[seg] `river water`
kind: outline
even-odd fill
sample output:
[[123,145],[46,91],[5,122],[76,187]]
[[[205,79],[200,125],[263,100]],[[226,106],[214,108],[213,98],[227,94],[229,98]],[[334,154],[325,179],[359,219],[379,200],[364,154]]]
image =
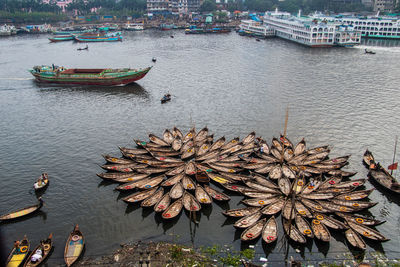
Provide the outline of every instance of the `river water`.
[[[34,180],[43,172],[48,172],[51,182],[43,197],[46,204],[39,212],[27,218],[1,225],[5,247],[11,250],[12,242],[27,234],[33,245],[53,231],[55,239],[55,249],[48,262],[49,267],[63,263],[63,251],[66,238],[75,223],[79,223],[87,242],[85,257],[95,257],[109,253],[121,243],[140,240],[173,241],[198,246],[215,244],[232,246],[237,250],[248,246],[240,242],[240,232],[220,213],[223,209],[241,207],[242,196],[234,195],[228,205],[215,204],[201,212],[199,225],[194,231],[185,212],[174,223],[165,223],[152,212],[124,203],[114,184],[106,183],[95,175],[101,171],[98,164],[104,164],[103,153],[119,154],[118,146],[134,147],[132,138],[146,139],[149,132],[161,135],[164,129],[178,126],[184,133],[194,124],[199,129],[207,125],[216,138],[224,135],[228,139],[238,136],[243,137],[252,131],[269,140],[283,131],[285,112],[289,107],[288,136],[296,144],[304,136],[309,147],[327,144],[331,145],[331,157],[351,154],[350,163],[344,170],[357,171],[355,178],[366,178],[368,172],[362,164],[362,156],[366,148],[372,151],[376,159],[386,166],[392,162],[395,137],[398,133],[400,88],[399,71],[400,63],[400,42],[380,40],[367,41],[357,48],[312,49],[278,39],[257,40],[232,33],[221,35],[185,35],[183,31],[166,32],[150,31],[125,33],[123,42],[89,44],[89,51],[76,51],[85,44],[69,42],[49,43],[47,35],[26,35],[0,39],[0,151],[1,181],[0,193],[1,213],[36,203],[32,187]],[[69,67],[141,67],[154,66],[147,76],[132,86],[108,88],[97,87],[40,85],[34,82],[27,70],[33,66],[52,63]],[[400,233],[400,198],[376,189],[370,197],[377,205],[368,210],[374,217],[387,222],[377,227],[390,241],[380,244],[369,242],[367,252],[379,251],[392,258],[399,257]],[[336,259],[349,250],[341,233],[333,232],[331,244],[309,241],[306,246],[290,245],[288,254],[307,260]],[[268,248],[259,240],[255,245],[257,259],[268,256],[269,261],[281,264],[286,250],[282,241]],[[168,89],[174,97],[169,103],[161,105],[159,100]],[[364,54],[364,47],[376,51],[376,55]],[[155,64],[150,61],[154,57],[158,58]],[[365,188],[372,188],[368,181]]]

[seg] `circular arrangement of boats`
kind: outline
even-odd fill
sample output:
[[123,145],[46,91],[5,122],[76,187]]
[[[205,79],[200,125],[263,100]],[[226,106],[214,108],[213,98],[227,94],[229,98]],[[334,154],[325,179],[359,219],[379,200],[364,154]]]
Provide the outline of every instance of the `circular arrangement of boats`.
[[329,243],[331,237],[329,229],[344,231],[347,241],[355,248],[366,249],[364,238],[379,241],[388,240],[371,226],[383,223],[377,220],[355,214],[376,205],[367,199],[372,190],[361,190],[367,179],[350,179],[355,173],[341,170],[347,163],[349,156],[328,159],[330,149],[328,145],[307,149],[304,139],[294,146],[287,137],[273,138],[271,145],[251,131],[242,141],[238,136],[228,141],[223,137],[216,140],[206,127],[197,132],[193,127],[185,135],[176,127],[170,130],[166,129],[161,137],[149,133],[149,140],[135,140],[137,147],[133,148],[120,147],[122,158],[102,155],[108,163],[100,167],[108,171],[97,175],[102,178],[120,183],[117,190],[134,192],[123,199],[126,203],[140,203],[141,207],[153,208],[155,212],[161,213],[162,219],[171,219],[179,215],[183,208],[191,212],[198,212],[203,205],[208,205],[214,201],[229,201],[230,197],[212,186],[211,181],[229,191],[237,192],[247,197],[241,201],[248,207],[223,211],[224,215],[238,219],[234,226],[242,230],[241,241],[253,240],[261,236],[266,243],[272,243],[278,239],[278,224],[276,218],[281,212],[283,230],[291,240],[304,244],[308,238],[315,238]]

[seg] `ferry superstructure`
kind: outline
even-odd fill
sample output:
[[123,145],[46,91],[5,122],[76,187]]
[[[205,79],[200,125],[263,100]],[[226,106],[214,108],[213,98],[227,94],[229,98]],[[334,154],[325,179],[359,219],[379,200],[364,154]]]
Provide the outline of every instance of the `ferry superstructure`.
[[326,20],[321,20],[314,18],[297,16],[293,16],[287,12],[278,12],[277,10],[273,12],[266,12],[264,16],[264,23],[275,31],[276,36],[311,47],[330,47],[338,45],[341,46],[353,46],[359,44],[361,41],[361,35],[358,31],[351,27],[341,27],[341,29],[337,23],[332,23]]
[[350,25],[354,27],[354,29],[360,31],[362,37],[374,38],[393,39],[400,39],[400,19],[396,17],[391,18],[385,17],[365,17],[345,16],[339,15],[334,17],[318,15],[317,17],[323,19],[334,22],[344,25]]
[[259,22],[252,20],[242,20],[240,25],[239,26],[240,29],[239,34],[243,33],[243,35],[249,35],[259,37],[263,37],[263,38],[275,36],[275,31],[266,25],[261,22]]

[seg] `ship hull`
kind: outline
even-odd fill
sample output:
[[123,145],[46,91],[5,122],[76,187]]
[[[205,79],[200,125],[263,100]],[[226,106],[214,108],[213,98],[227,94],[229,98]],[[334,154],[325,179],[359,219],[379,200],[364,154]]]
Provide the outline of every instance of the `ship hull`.
[[39,73],[34,73],[31,71],[32,74],[35,78],[37,82],[43,83],[47,83],[69,85],[98,85],[105,86],[126,85],[132,83],[145,77],[151,68],[150,67],[143,70],[133,74],[127,75],[123,75],[119,77],[105,77],[101,76],[89,77],[85,77],[82,75],[80,77],[69,75],[49,76],[42,75]]

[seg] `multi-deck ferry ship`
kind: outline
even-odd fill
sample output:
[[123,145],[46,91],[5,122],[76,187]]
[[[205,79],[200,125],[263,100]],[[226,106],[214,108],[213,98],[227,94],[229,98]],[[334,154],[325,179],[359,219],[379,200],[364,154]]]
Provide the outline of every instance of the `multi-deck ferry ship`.
[[242,20],[240,25],[239,26],[240,29],[239,32],[240,35],[244,35],[258,37],[263,38],[275,36],[275,32],[272,28],[268,27],[261,22],[256,21],[252,20]]
[[391,39],[400,39],[400,19],[395,17],[381,17],[377,16],[373,17],[363,17],[347,16],[339,15],[334,17],[328,16],[319,15],[315,15],[316,18],[325,19],[330,22],[334,22],[345,26],[351,25],[356,30],[361,32],[362,37],[376,38]]
[[359,44],[361,41],[361,33],[351,26],[346,27],[334,22],[330,22],[325,19],[321,19],[299,16],[293,16],[289,13],[285,12],[278,12],[277,10],[273,12],[266,12],[264,16],[264,23],[269,27],[274,30],[276,36],[311,47],[321,47],[344,46],[353,46]]

